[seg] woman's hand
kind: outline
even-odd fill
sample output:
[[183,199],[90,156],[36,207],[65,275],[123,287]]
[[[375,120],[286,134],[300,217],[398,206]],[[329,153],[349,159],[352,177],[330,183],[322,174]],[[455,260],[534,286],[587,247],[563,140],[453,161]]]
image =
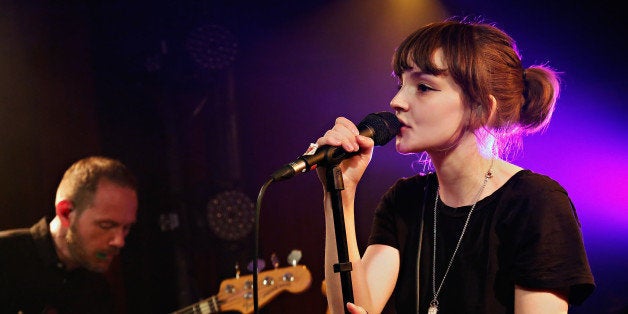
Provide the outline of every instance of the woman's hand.
[[368,314],[368,312],[364,309],[350,302],[348,302],[347,304],[347,308],[351,314]]
[[[335,124],[332,129],[328,130],[323,136],[318,139],[316,143],[319,147],[324,145],[339,146],[343,148],[346,152],[357,153],[356,155],[346,159],[340,163],[340,168],[343,174],[345,188],[354,188],[356,187],[371,159],[373,151],[374,143],[372,139],[359,134],[359,130],[353,122],[343,117],[336,118]],[[325,184],[325,167],[318,167],[317,172],[320,180]]]

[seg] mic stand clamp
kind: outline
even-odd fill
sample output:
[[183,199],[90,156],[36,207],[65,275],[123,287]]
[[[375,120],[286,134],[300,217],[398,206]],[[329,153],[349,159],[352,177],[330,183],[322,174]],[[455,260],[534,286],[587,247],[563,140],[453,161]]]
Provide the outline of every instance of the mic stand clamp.
[[343,307],[345,307],[345,313],[350,313],[346,307],[347,302],[353,302],[353,295],[351,277],[352,266],[349,260],[345,223],[344,220],[341,191],[344,190],[344,185],[341,171],[337,164],[326,168],[326,188],[329,193],[330,191],[336,242],[338,259],[338,263],[333,265],[333,271],[340,274],[341,284],[343,296]]

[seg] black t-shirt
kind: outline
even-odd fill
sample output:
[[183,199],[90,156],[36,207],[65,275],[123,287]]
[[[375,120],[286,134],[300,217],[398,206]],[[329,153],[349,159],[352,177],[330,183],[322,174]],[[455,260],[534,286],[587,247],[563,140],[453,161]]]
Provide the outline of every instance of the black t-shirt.
[[[569,289],[569,304],[581,304],[594,290],[594,280],[589,266],[575,209],[565,190],[551,178],[526,170],[517,173],[494,193],[478,202],[472,214],[464,237],[438,297],[440,314],[453,313],[514,313],[514,284],[531,289]],[[401,179],[384,195],[376,211],[368,244],[384,244],[398,249],[400,253],[400,268],[398,280],[391,300],[398,313],[416,313],[417,287],[417,259],[421,213],[424,212],[420,269],[420,313],[426,313],[433,296],[432,282],[433,212],[437,182],[435,174]],[[436,290],[440,284],[461,232],[471,206],[452,208],[439,201],[438,208],[436,258]]]
[[25,314],[40,313],[79,314],[113,313],[114,305],[112,293],[104,276],[100,274],[81,269],[66,271],[57,257],[48,226],[48,221],[43,218],[29,229],[21,229],[9,230],[0,232],[0,313],[10,313],[14,314],[20,311]]

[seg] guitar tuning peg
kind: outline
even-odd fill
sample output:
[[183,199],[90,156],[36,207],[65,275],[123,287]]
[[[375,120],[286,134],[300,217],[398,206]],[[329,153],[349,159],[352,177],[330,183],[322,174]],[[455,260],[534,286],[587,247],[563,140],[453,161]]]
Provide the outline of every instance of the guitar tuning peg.
[[[257,259],[257,267],[258,273],[262,271],[265,268],[266,264],[264,260],[262,259]],[[247,269],[249,272],[253,272],[253,262],[254,262],[253,260],[248,264]]]
[[240,276],[240,267],[238,262],[236,262],[235,265],[235,278],[239,278]]
[[279,266],[279,260],[276,253],[274,251],[271,255],[271,262],[273,266],[274,269],[277,269]]
[[302,257],[302,253],[300,250],[296,250],[296,249],[291,251],[287,258],[288,264],[293,265],[291,266],[296,266]]

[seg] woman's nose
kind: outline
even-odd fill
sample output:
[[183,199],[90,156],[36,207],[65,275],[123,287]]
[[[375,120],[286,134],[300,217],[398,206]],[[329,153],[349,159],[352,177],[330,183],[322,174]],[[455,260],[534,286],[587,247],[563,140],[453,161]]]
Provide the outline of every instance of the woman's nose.
[[395,95],[391,100],[390,103],[390,107],[395,111],[403,111],[407,109],[408,105],[403,96],[404,88],[402,87]]

